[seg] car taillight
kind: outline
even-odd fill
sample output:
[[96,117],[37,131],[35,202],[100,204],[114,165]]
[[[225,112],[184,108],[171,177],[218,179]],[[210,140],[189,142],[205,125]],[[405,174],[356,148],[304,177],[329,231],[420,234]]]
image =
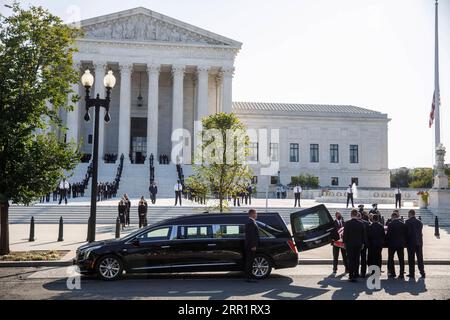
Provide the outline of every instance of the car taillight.
[[288,240],[287,242],[289,246],[294,253],[298,253],[297,248],[292,240]]

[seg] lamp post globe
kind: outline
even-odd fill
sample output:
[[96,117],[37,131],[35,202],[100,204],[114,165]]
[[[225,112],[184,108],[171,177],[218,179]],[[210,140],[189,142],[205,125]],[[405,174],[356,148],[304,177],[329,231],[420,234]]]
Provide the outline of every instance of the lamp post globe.
[[86,69],[84,74],[82,75],[81,80],[83,86],[89,88],[94,84],[94,78],[92,74],[91,74],[89,69]]

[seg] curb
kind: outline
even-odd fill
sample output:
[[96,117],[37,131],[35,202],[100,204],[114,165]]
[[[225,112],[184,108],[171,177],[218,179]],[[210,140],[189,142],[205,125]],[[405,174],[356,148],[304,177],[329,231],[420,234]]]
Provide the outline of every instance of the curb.
[[25,267],[62,267],[69,266],[73,265],[73,264],[72,260],[58,260],[54,261],[1,261],[0,264],[0,268]]
[[[301,260],[300,258],[298,265],[332,265],[333,261],[332,259],[305,259]],[[427,265],[450,265],[450,260],[424,260],[424,264]],[[382,263],[383,265],[387,265],[387,260],[383,260]],[[407,267],[408,263],[407,259],[406,261],[405,259],[405,267]],[[395,264],[398,265],[398,260],[394,260]],[[339,261],[339,265],[343,265],[342,261]],[[417,261],[416,264],[417,266]]]

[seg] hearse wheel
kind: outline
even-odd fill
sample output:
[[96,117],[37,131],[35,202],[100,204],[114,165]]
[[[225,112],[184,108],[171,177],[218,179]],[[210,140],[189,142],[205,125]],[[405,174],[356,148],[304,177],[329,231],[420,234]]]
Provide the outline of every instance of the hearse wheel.
[[103,280],[110,281],[116,280],[122,275],[123,271],[123,264],[121,260],[117,257],[113,255],[108,255],[100,258],[97,264],[97,274],[99,278]]
[[270,274],[272,270],[272,266],[270,261],[267,257],[263,255],[257,254],[254,258],[252,268],[252,276],[256,279],[262,279],[267,278]]

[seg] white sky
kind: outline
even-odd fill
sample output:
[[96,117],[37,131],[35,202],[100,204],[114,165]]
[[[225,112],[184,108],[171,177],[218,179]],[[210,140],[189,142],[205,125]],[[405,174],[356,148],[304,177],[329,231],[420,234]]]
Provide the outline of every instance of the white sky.
[[[37,1],[21,1],[26,4],[42,5],[66,20],[70,19],[70,6],[80,6],[82,19],[141,6],[242,42],[243,47],[237,58],[233,97],[233,101],[278,102],[332,104],[351,104],[387,113],[392,120],[389,126],[389,168],[403,167],[432,166],[433,156],[432,148],[434,129],[428,129],[428,119],[434,87],[434,0],[214,0],[153,0],[101,1],[83,0],[61,1],[57,0]],[[440,0],[440,50],[442,141],[449,149],[447,160],[450,159],[450,58],[450,0]],[[0,5],[0,12],[7,14],[11,11]],[[9,0],[0,0],[1,4],[13,2]]]

